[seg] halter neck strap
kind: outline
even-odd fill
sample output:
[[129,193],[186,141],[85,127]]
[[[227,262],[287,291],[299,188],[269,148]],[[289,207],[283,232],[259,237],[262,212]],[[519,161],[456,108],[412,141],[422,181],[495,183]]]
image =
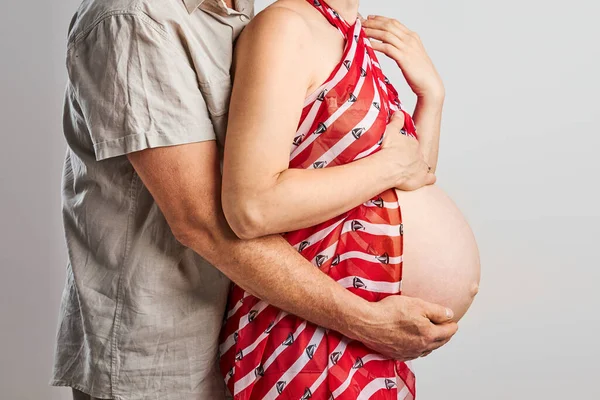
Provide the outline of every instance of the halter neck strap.
[[308,0],[306,1],[312,5],[335,27],[341,32],[344,37],[346,37],[351,26],[348,22],[344,20],[336,10],[331,7],[323,0]]

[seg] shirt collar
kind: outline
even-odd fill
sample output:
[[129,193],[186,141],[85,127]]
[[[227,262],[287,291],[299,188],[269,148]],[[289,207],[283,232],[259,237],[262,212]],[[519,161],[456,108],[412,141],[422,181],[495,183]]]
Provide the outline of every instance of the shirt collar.
[[[200,7],[204,2],[206,6],[211,6],[210,8],[215,8],[220,11],[229,14],[228,10],[223,0],[183,0],[184,3],[187,9],[190,14]],[[238,7],[240,12],[249,16],[253,13],[253,9],[251,6],[252,0],[236,0],[235,2]]]
[[196,10],[205,0],[183,0],[184,3],[187,9],[190,14]]

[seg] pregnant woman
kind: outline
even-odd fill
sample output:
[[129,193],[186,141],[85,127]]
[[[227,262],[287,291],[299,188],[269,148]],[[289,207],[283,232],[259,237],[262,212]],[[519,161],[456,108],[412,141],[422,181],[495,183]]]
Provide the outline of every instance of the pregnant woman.
[[[331,6],[321,0],[280,0],[258,16],[242,35],[238,44],[231,116],[225,148],[223,198],[224,211],[231,226],[241,238],[286,232],[283,237],[318,268],[355,294],[375,303],[391,295],[408,295],[451,307],[456,321],[463,316],[476,294],[479,280],[479,258],[472,232],[457,207],[435,184],[412,191],[396,190],[397,186],[382,187],[375,174],[371,188],[352,184],[352,179],[368,169],[349,168],[393,146],[421,146],[424,169],[436,170],[443,87],[417,36],[395,20],[379,17],[358,20],[358,0],[330,0]],[[222,332],[221,367],[228,387],[235,399],[415,399],[415,378],[409,364],[385,358],[367,346],[283,312],[234,285]],[[375,51],[382,52],[395,60],[418,98],[414,121],[401,105],[395,90],[381,70]],[[402,134],[386,131],[389,122],[404,119]],[[280,53],[281,37],[290,42],[283,58]],[[343,175],[327,174],[336,170]]]

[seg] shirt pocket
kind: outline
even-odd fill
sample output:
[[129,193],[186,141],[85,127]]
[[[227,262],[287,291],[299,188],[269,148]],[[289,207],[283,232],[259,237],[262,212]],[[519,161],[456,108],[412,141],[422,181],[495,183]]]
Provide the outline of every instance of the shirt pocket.
[[225,115],[228,111],[232,85],[231,79],[228,75],[227,77],[213,82],[202,83],[200,86],[201,90],[206,102],[208,110],[211,116],[217,117]]
[[210,82],[211,83],[202,83],[200,86],[202,93],[205,99],[210,118],[217,138],[218,143],[221,147],[224,146],[229,106],[232,86],[231,78],[228,75],[226,78]]

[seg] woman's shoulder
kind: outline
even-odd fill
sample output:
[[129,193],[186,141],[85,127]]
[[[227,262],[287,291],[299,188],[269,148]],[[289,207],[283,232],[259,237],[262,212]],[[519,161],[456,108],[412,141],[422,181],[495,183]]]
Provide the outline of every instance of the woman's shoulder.
[[279,0],[257,14],[243,31],[236,43],[236,59],[243,53],[249,53],[262,52],[284,54],[291,50],[302,53],[310,51],[306,46],[313,41],[309,14],[306,6],[311,6],[304,0]]
[[249,36],[263,33],[275,35],[279,36],[284,35],[289,39],[296,39],[300,38],[306,40],[307,36],[311,34],[311,20],[314,19],[314,8],[305,0],[279,0],[274,3],[257,14],[244,31],[243,35]]

